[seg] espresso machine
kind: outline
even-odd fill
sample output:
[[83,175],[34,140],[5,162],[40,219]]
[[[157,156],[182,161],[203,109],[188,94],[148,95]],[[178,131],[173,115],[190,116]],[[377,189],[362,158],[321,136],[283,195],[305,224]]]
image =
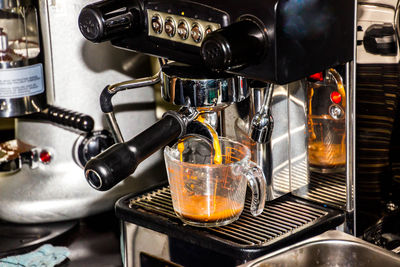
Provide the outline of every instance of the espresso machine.
[[[210,137],[209,131],[195,121],[200,115],[221,135],[239,140],[251,148],[252,160],[262,168],[267,181],[267,200],[263,214],[253,218],[247,209],[250,205],[248,200],[239,220],[226,226],[206,228],[193,228],[182,223],[175,215],[168,186],[155,186],[152,190],[127,195],[116,202],[116,213],[122,222],[123,258],[125,266],[152,266],[156,264],[200,266],[230,266],[242,263],[283,246],[336,227],[355,234],[354,199],[354,66],[352,62],[354,55],[355,1],[250,1],[245,4],[234,1],[116,1],[108,0],[91,4],[82,9],[79,18],[79,26],[82,33],[88,40],[97,43],[109,40],[116,47],[160,57],[160,72],[153,76],[106,86],[100,96],[101,109],[108,119],[116,144],[88,161],[85,166],[85,176],[91,186],[100,191],[108,190],[130,175],[142,161],[156,151],[183,136],[194,133]],[[126,142],[120,132],[111,99],[119,92],[160,83],[163,99],[180,107],[178,111],[168,110],[160,121]],[[340,139],[345,148],[341,153],[346,159],[338,168],[316,171],[310,168],[309,90],[318,86],[320,92],[328,90],[324,112],[328,118],[340,121]]]
[[[115,143],[105,123],[103,115],[98,109],[98,92],[105,84],[128,79],[151,71],[148,58],[134,53],[117,49],[108,44],[94,46],[83,38],[76,26],[80,9],[89,2],[80,0],[74,1],[0,1],[1,54],[0,63],[0,118],[15,118],[15,135],[16,139],[0,144],[0,220],[20,224],[48,224],[43,229],[43,233],[35,235],[40,239],[48,235],[49,223],[68,221],[110,210],[118,197],[132,191],[132,187],[146,186],[146,182],[139,185],[134,177],[107,193],[97,192],[88,188],[81,170],[88,159]],[[123,121],[120,125],[123,132],[128,135],[136,134],[156,121],[155,114],[154,93],[152,87],[144,87],[128,94],[128,98],[139,99],[141,103],[121,98],[115,100],[116,116]],[[157,164],[161,164],[161,155],[157,153],[143,165],[135,176],[150,176],[147,186],[152,185],[163,178],[161,170]],[[30,237],[23,240],[21,244],[26,245],[37,238]],[[131,124],[127,118],[140,119],[140,124]],[[106,54],[110,56],[98,58],[98,54]]]

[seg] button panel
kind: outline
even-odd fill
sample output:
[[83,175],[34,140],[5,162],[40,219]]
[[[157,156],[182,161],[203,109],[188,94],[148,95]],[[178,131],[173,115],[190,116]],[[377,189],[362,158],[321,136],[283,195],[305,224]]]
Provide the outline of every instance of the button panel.
[[202,20],[172,14],[164,12],[160,12],[155,10],[147,9],[148,21],[149,28],[148,31],[149,36],[165,39],[196,46],[201,46],[201,43],[206,35],[211,32],[217,29],[221,28],[220,24]]

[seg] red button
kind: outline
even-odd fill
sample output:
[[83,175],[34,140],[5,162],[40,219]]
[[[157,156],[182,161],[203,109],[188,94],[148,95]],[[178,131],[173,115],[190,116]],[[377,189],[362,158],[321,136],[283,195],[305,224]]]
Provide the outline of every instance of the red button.
[[333,91],[330,96],[332,102],[336,104],[339,104],[341,102],[342,98],[342,97],[340,93],[336,91]]
[[324,79],[324,77],[323,72],[319,72],[314,74],[309,76],[308,79],[312,81],[323,81]]
[[50,162],[52,158],[50,153],[46,150],[42,150],[39,155],[40,161],[45,164],[51,163]]

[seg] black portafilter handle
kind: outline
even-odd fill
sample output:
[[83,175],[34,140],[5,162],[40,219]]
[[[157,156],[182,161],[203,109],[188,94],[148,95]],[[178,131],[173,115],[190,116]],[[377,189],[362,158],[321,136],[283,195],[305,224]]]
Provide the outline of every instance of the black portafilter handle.
[[133,173],[141,162],[161,148],[181,136],[185,131],[187,122],[179,116],[168,115],[167,115],[150,127],[127,142],[115,144],[97,156],[89,160],[85,166],[85,176],[89,184],[95,189],[101,191],[105,191],[111,188]]
[[91,132],[94,127],[94,121],[92,117],[81,113],[54,106],[49,105],[46,109],[42,110],[39,115],[41,119],[43,119],[65,126],[71,127],[79,130],[85,132]]
[[84,37],[89,40],[96,43],[106,41],[136,32],[142,28],[143,17],[141,13],[138,1],[132,0],[106,0],[87,5],[81,11],[78,19],[79,29]]
[[201,55],[206,66],[215,71],[223,71],[250,64],[254,64],[262,60],[265,55],[267,54],[269,45],[265,27],[260,22],[255,19],[246,18],[230,25],[224,28],[222,28],[208,34],[201,45]]

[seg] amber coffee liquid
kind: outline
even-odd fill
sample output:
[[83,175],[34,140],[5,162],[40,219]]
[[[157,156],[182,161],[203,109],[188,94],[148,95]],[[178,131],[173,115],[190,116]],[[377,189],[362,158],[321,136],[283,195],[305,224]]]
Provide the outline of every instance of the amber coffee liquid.
[[241,212],[243,208],[243,205],[227,198],[218,196],[193,195],[195,196],[185,196],[183,200],[182,198],[175,212],[182,217],[187,219],[191,221],[204,222],[215,222],[229,219],[238,216]]

